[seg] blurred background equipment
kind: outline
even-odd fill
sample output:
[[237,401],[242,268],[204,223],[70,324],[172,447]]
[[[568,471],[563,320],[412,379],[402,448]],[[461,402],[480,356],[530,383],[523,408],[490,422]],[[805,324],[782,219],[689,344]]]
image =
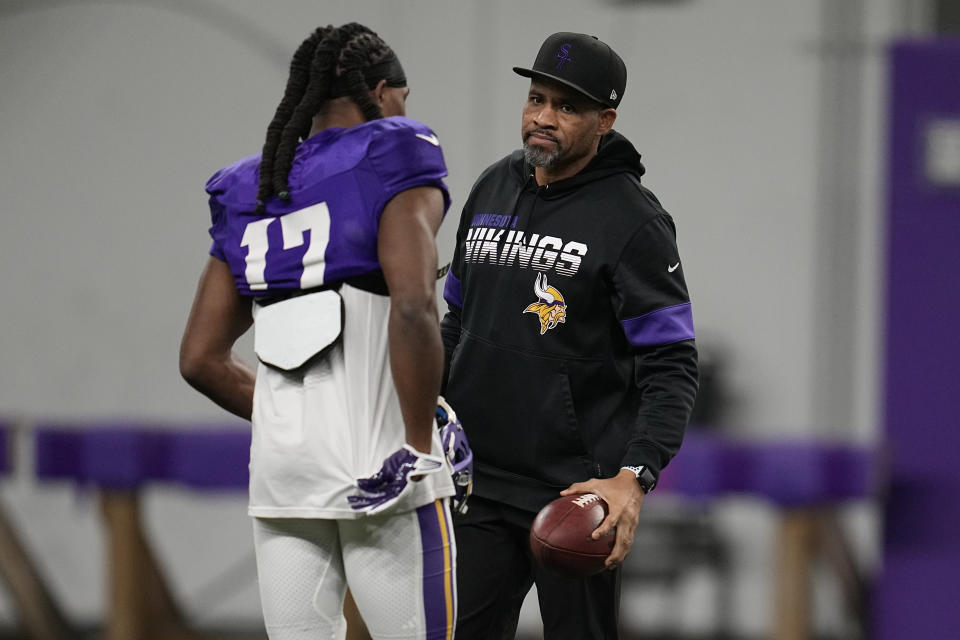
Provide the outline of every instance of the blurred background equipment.
[[[222,427],[213,425],[178,429],[171,425],[149,424],[141,425],[125,423],[76,425],[35,425],[35,473],[42,482],[65,481],[97,492],[106,550],[107,598],[102,635],[105,640],[137,640],[215,637],[220,640],[266,638],[261,629],[220,629],[204,633],[192,628],[168,582],[142,519],[141,499],[148,485],[163,484],[178,486],[194,492],[246,492],[250,437],[247,427],[242,423]],[[215,526],[206,535],[215,539],[218,532]],[[66,640],[70,636],[59,632],[54,638]]]

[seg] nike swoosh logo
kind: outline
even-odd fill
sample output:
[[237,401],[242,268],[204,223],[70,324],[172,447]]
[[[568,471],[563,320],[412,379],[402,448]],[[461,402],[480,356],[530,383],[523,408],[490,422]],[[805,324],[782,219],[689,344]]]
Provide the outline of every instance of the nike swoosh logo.
[[668,266],[668,272],[671,273],[675,271],[680,265],[680,262],[678,262],[672,266]]
[[426,141],[435,146],[440,146],[439,139],[438,139],[435,134],[428,135],[417,133],[415,136]]

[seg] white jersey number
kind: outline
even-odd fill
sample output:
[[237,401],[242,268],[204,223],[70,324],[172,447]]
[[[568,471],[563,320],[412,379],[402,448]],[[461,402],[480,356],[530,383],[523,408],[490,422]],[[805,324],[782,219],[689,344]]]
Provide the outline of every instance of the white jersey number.
[[310,241],[302,260],[302,273],[300,279],[300,289],[306,289],[322,285],[324,281],[325,261],[325,252],[329,242],[330,232],[330,214],[326,202],[320,202],[312,206],[277,217],[260,219],[246,225],[241,241],[241,247],[247,247],[245,275],[249,288],[253,291],[268,289],[268,285],[265,279],[268,245],[268,229],[278,218],[281,224],[284,251],[304,244],[305,231],[310,231]]

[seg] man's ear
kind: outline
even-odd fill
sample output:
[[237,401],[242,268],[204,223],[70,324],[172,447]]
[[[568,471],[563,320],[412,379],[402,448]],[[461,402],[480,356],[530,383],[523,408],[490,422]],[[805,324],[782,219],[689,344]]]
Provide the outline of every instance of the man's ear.
[[612,108],[609,108],[599,111],[599,118],[597,134],[601,136],[609,132],[612,128],[617,116],[616,110]]
[[376,104],[382,106],[382,97],[384,89],[386,86],[386,79],[381,79],[371,91],[371,98],[375,105]]

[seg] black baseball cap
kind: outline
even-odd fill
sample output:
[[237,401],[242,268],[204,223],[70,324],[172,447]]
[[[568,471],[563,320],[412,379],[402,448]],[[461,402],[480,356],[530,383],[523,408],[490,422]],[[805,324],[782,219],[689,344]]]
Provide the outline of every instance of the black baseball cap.
[[616,108],[619,104],[625,90],[627,72],[623,60],[606,44],[594,36],[569,32],[559,32],[548,37],[542,45],[531,69],[513,66],[513,71],[522,76],[532,78],[546,78],[568,86],[606,106]]

